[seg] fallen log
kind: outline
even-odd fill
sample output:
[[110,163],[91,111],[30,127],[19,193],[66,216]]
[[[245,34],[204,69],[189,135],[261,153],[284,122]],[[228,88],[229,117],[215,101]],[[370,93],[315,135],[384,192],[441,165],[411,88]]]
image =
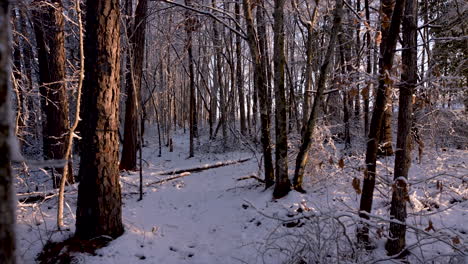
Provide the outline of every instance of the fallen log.
[[197,167],[186,169],[170,170],[157,173],[156,175],[169,175],[180,174],[186,172],[197,172],[209,169],[221,167],[236,164],[245,162],[250,160],[252,158],[245,158],[247,159],[243,159],[232,161],[219,162],[212,164],[208,164]]
[[[158,175],[176,175],[174,176],[163,179],[150,183],[146,184],[146,186],[149,186],[163,183],[176,179],[184,177],[191,175],[191,173],[195,173],[214,168],[216,168],[230,165],[242,163],[250,160],[252,158],[248,158],[244,159],[233,161],[220,162],[212,164],[209,164],[193,168],[168,171],[164,171],[157,174]],[[174,174],[179,174],[177,175]]]

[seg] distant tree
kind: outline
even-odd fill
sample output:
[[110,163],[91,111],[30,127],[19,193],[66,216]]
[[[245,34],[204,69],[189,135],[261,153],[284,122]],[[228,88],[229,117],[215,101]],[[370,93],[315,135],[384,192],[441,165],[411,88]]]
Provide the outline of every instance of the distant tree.
[[11,58],[10,39],[11,32],[10,25],[10,8],[9,1],[2,1],[0,4],[0,92],[0,263],[9,264],[15,264],[16,260],[15,249],[16,251],[15,230],[15,200],[13,197],[13,179],[10,164],[11,160],[10,151],[11,153],[10,138],[14,135],[11,135],[10,109],[9,98],[11,89],[10,85],[11,75],[11,67],[10,62]]
[[114,238],[120,236],[124,231],[122,223],[122,206],[118,164],[119,152],[119,142],[118,138],[119,120],[118,110],[120,78],[120,11],[119,0],[88,0],[86,4],[87,9],[86,13],[85,60],[85,77],[83,87],[83,105],[86,110],[82,112],[82,121],[86,129],[82,131],[83,143],[85,147],[81,149],[80,169],[79,174],[81,179],[78,190],[78,197],[76,219],[76,236],[85,239],[94,238],[103,235],[109,236]]
[[[34,0],[33,18],[39,66],[39,89],[41,96],[41,105],[45,118],[43,121],[43,150],[45,159],[64,159],[66,150],[65,141],[69,126],[68,105],[68,99],[66,87],[66,70],[65,65],[66,61],[63,7],[61,0]],[[67,181],[73,183],[72,169],[68,169]],[[62,174],[62,169],[58,171]]]
[[[247,130],[246,119],[245,108],[244,83],[243,77],[242,58],[241,36],[238,34],[236,34],[235,50],[236,54],[236,82],[238,93],[239,102],[240,120],[240,130],[243,135],[248,135]],[[240,22],[240,6],[238,1],[236,1],[235,6],[236,21]],[[236,28],[238,31],[242,30],[239,23]]]

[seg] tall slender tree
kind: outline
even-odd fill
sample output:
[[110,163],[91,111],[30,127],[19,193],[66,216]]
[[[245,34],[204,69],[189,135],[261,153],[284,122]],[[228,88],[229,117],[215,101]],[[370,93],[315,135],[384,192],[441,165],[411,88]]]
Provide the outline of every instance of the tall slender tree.
[[16,264],[16,256],[15,252],[16,248],[15,231],[15,200],[13,197],[13,179],[10,164],[11,158],[10,154],[11,152],[10,139],[13,135],[11,133],[12,131],[10,119],[10,94],[11,86],[10,82],[11,78],[11,67],[10,62],[11,58],[10,39],[11,34],[10,23],[10,8],[9,1],[2,1],[0,4],[0,38],[0,202],[0,263],[11,264]]
[[[259,96],[261,131],[261,139],[263,150],[265,181],[266,189],[274,184],[274,171],[272,159],[270,128],[270,120],[268,103],[267,70],[266,61],[264,58],[264,52],[260,43],[258,34],[255,28],[252,10],[252,2],[249,0],[243,0],[244,15],[247,23],[247,41],[249,45],[251,56],[253,61],[254,73],[254,88]],[[257,23],[264,23],[264,21],[257,21]]]
[[[42,110],[45,115],[43,123],[43,151],[46,159],[64,159],[66,150],[66,136],[69,127],[68,104],[68,98],[66,88],[66,78],[65,63],[66,63],[64,25],[63,6],[61,0],[34,0],[35,8],[33,11],[33,19],[37,45],[39,68],[39,80]],[[67,178],[69,182],[73,182],[72,171],[69,167]]]
[[[403,35],[402,68],[401,82],[399,86],[398,130],[397,137],[397,142],[395,154],[394,175],[394,182],[392,188],[392,199],[390,213],[390,217],[400,222],[405,223],[407,215],[406,212],[406,204],[408,201],[408,185],[407,187],[408,172],[411,165],[411,132],[413,117],[413,105],[412,103],[414,91],[417,83],[417,59],[417,35],[418,31],[417,26],[417,0],[406,0],[405,9],[402,26]],[[390,229],[389,238],[386,245],[389,255],[395,255],[403,251],[406,245],[406,225],[393,222],[390,222]]]
[[[391,18],[391,22],[382,23],[383,29],[388,30],[387,38],[381,42],[382,57],[379,61],[379,82],[377,90],[367,143],[365,164],[366,162],[366,168],[364,174],[362,193],[360,201],[359,215],[364,219],[369,219],[368,214],[371,212],[375,185],[376,169],[378,141],[382,125],[382,122],[385,109],[386,98],[388,86],[392,84],[391,74],[396,45],[400,29],[401,19],[403,11],[405,0],[396,0],[394,6]],[[359,241],[365,244],[369,244],[369,230],[367,224],[363,223],[359,228],[357,234]],[[382,6],[387,7],[387,0],[382,0]],[[387,19],[385,17],[381,19]]]
[[131,27],[131,31],[129,33],[129,51],[128,53],[130,65],[128,65],[129,69],[126,79],[126,90],[127,92],[124,131],[124,138],[120,165],[120,169],[127,170],[136,170],[137,158],[136,160],[138,145],[138,137],[139,121],[144,123],[144,120],[140,120],[140,115],[142,110],[141,91],[143,68],[144,59],[145,43],[146,21],[148,0],[139,0],[135,12],[135,19]]
[[319,108],[321,104],[327,78],[330,66],[337,40],[337,36],[339,33],[341,25],[342,15],[343,0],[337,0],[334,13],[333,24],[330,34],[330,39],[324,60],[320,68],[320,75],[317,84],[317,90],[312,107],[310,115],[302,136],[302,140],[298,155],[297,154],[295,172],[293,182],[293,188],[300,192],[305,192],[302,185],[305,168],[308,162],[308,155],[310,147],[312,143],[312,138],[316,125],[316,121],[318,116]]
[[285,0],[275,0],[274,15],[274,74],[275,96],[276,100],[275,117],[276,143],[275,156],[276,168],[275,188],[273,194],[274,198],[281,198],[289,193],[291,185],[288,176],[288,159],[287,122],[287,112],[285,88],[285,68],[286,60],[284,52],[285,41],[284,38],[284,10]]
[[83,88],[83,103],[85,110],[82,115],[82,122],[86,124],[82,132],[83,146],[87,147],[81,149],[80,177],[81,181],[79,186],[76,219],[76,237],[88,239],[103,235],[109,236],[114,238],[120,236],[124,231],[122,223],[122,206],[118,164],[119,150],[118,130],[119,126],[118,110],[120,78],[120,11],[119,0],[88,0],[86,16],[85,59],[85,76]]
[[[239,102],[240,120],[240,130],[243,135],[247,135],[246,117],[245,110],[244,82],[243,78],[242,55],[242,45],[241,36],[238,34],[236,34],[236,41],[235,45],[236,53],[236,82],[238,93]],[[240,7],[239,2],[235,2],[235,9],[236,19],[240,24]],[[236,28],[238,31],[242,30],[239,23]]]

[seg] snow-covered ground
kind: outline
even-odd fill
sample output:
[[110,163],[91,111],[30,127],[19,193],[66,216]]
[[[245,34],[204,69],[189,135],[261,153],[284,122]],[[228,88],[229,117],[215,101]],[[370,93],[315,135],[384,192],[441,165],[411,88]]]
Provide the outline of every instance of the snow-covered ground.
[[[386,259],[384,247],[388,226],[388,214],[390,206],[393,157],[379,160],[379,179],[375,194],[373,215],[382,219],[372,218],[372,223],[376,225],[370,230],[378,248],[371,253],[356,249],[355,234],[359,196],[351,184],[354,178],[362,179],[363,154],[358,151],[351,157],[342,155],[338,148],[316,148],[312,153],[306,184],[307,194],[292,192],[284,199],[272,200],[271,190],[265,190],[255,179],[237,180],[242,177],[259,173],[259,160],[249,151],[238,150],[225,153],[218,151],[206,152],[208,142],[202,138],[194,158],[188,159],[188,136],[178,132],[174,137],[174,152],[170,153],[164,147],[162,157],[158,157],[157,140],[150,137],[143,153],[144,163],[144,181],[146,185],[170,176],[157,175],[162,171],[189,168],[215,163],[252,157],[249,161],[194,173],[178,179],[144,187],[144,201],[138,201],[138,173],[122,173],[121,181],[123,197],[123,219],[126,230],[124,234],[104,248],[97,250],[97,255],[75,254],[76,263],[278,263],[306,263],[290,257],[294,255],[307,257],[310,262],[328,263],[345,262],[373,262]],[[451,260],[455,263],[468,263],[467,253],[468,233],[468,151],[447,149],[445,151],[427,150],[420,165],[415,159],[410,174],[410,200],[408,223],[415,228],[408,230],[408,245],[412,245],[411,263],[446,263]],[[32,263],[47,240],[60,241],[72,235],[74,230],[74,215],[76,207],[76,186],[69,186],[66,195],[65,221],[69,231],[57,231],[55,225],[56,197],[52,197],[45,202],[32,204],[18,204],[18,250],[23,263]],[[51,189],[51,183],[44,177],[31,183],[40,186],[37,190]],[[295,153],[291,147],[290,176],[293,175]],[[23,192],[26,188],[24,182],[18,181],[18,189]],[[457,252],[461,257],[456,258],[450,257]],[[291,146],[298,143],[292,139]],[[35,186],[30,186],[30,190],[35,191]]]

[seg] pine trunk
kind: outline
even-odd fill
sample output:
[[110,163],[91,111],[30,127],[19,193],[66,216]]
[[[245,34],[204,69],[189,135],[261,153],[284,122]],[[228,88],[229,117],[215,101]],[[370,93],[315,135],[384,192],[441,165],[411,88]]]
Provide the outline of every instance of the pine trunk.
[[[51,0],[46,3],[39,1],[35,1],[36,8],[33,12],[33,19],[37,45],[39,68],[39,80],[42,110],[45,115],[45,119],[43,119],[43,150],[45,159],[52,159],[61,160],[65,159],[66,145],[66,137],[69,127],[68,102],[65,79],[66,75],[65,70],[66,57],[65,54],[65,42],[63,8],[61,0]],[[69,183],[74,183],[71,167],[71,163],[69,163],[68,175],[66,176]],[[63,171],[58,169],[59,173]]]
[[81,150],[80,177],[81,181],[79,186],[76,219],[76,236],[85,239],[89,239],[104,235],[115,238],[123,234],[121,192],[118,167],[119,149],[118,131],[119,127],[118,104],[119,106],[120,62],[120,9],[118,0],[88,0],[86,18],[85,57],[85,78],[83,88],[83,103],[85,110],[82,115],[82,120],[86,128],[82,133],[83,146],[88,146]]
[[129,52],[128,54],[130,63],[126,79],[126,90],[127,92],[124,131],[124,138],[120,165],[120,169],[125,170],[137,170],[137,165],[138,135],[139,123],[140,117],[141,107],[141,89],[144,57],[145,45],[146,16],[147,12],[147,0],[139,0],[135,12],[135,20],[129,33]]

